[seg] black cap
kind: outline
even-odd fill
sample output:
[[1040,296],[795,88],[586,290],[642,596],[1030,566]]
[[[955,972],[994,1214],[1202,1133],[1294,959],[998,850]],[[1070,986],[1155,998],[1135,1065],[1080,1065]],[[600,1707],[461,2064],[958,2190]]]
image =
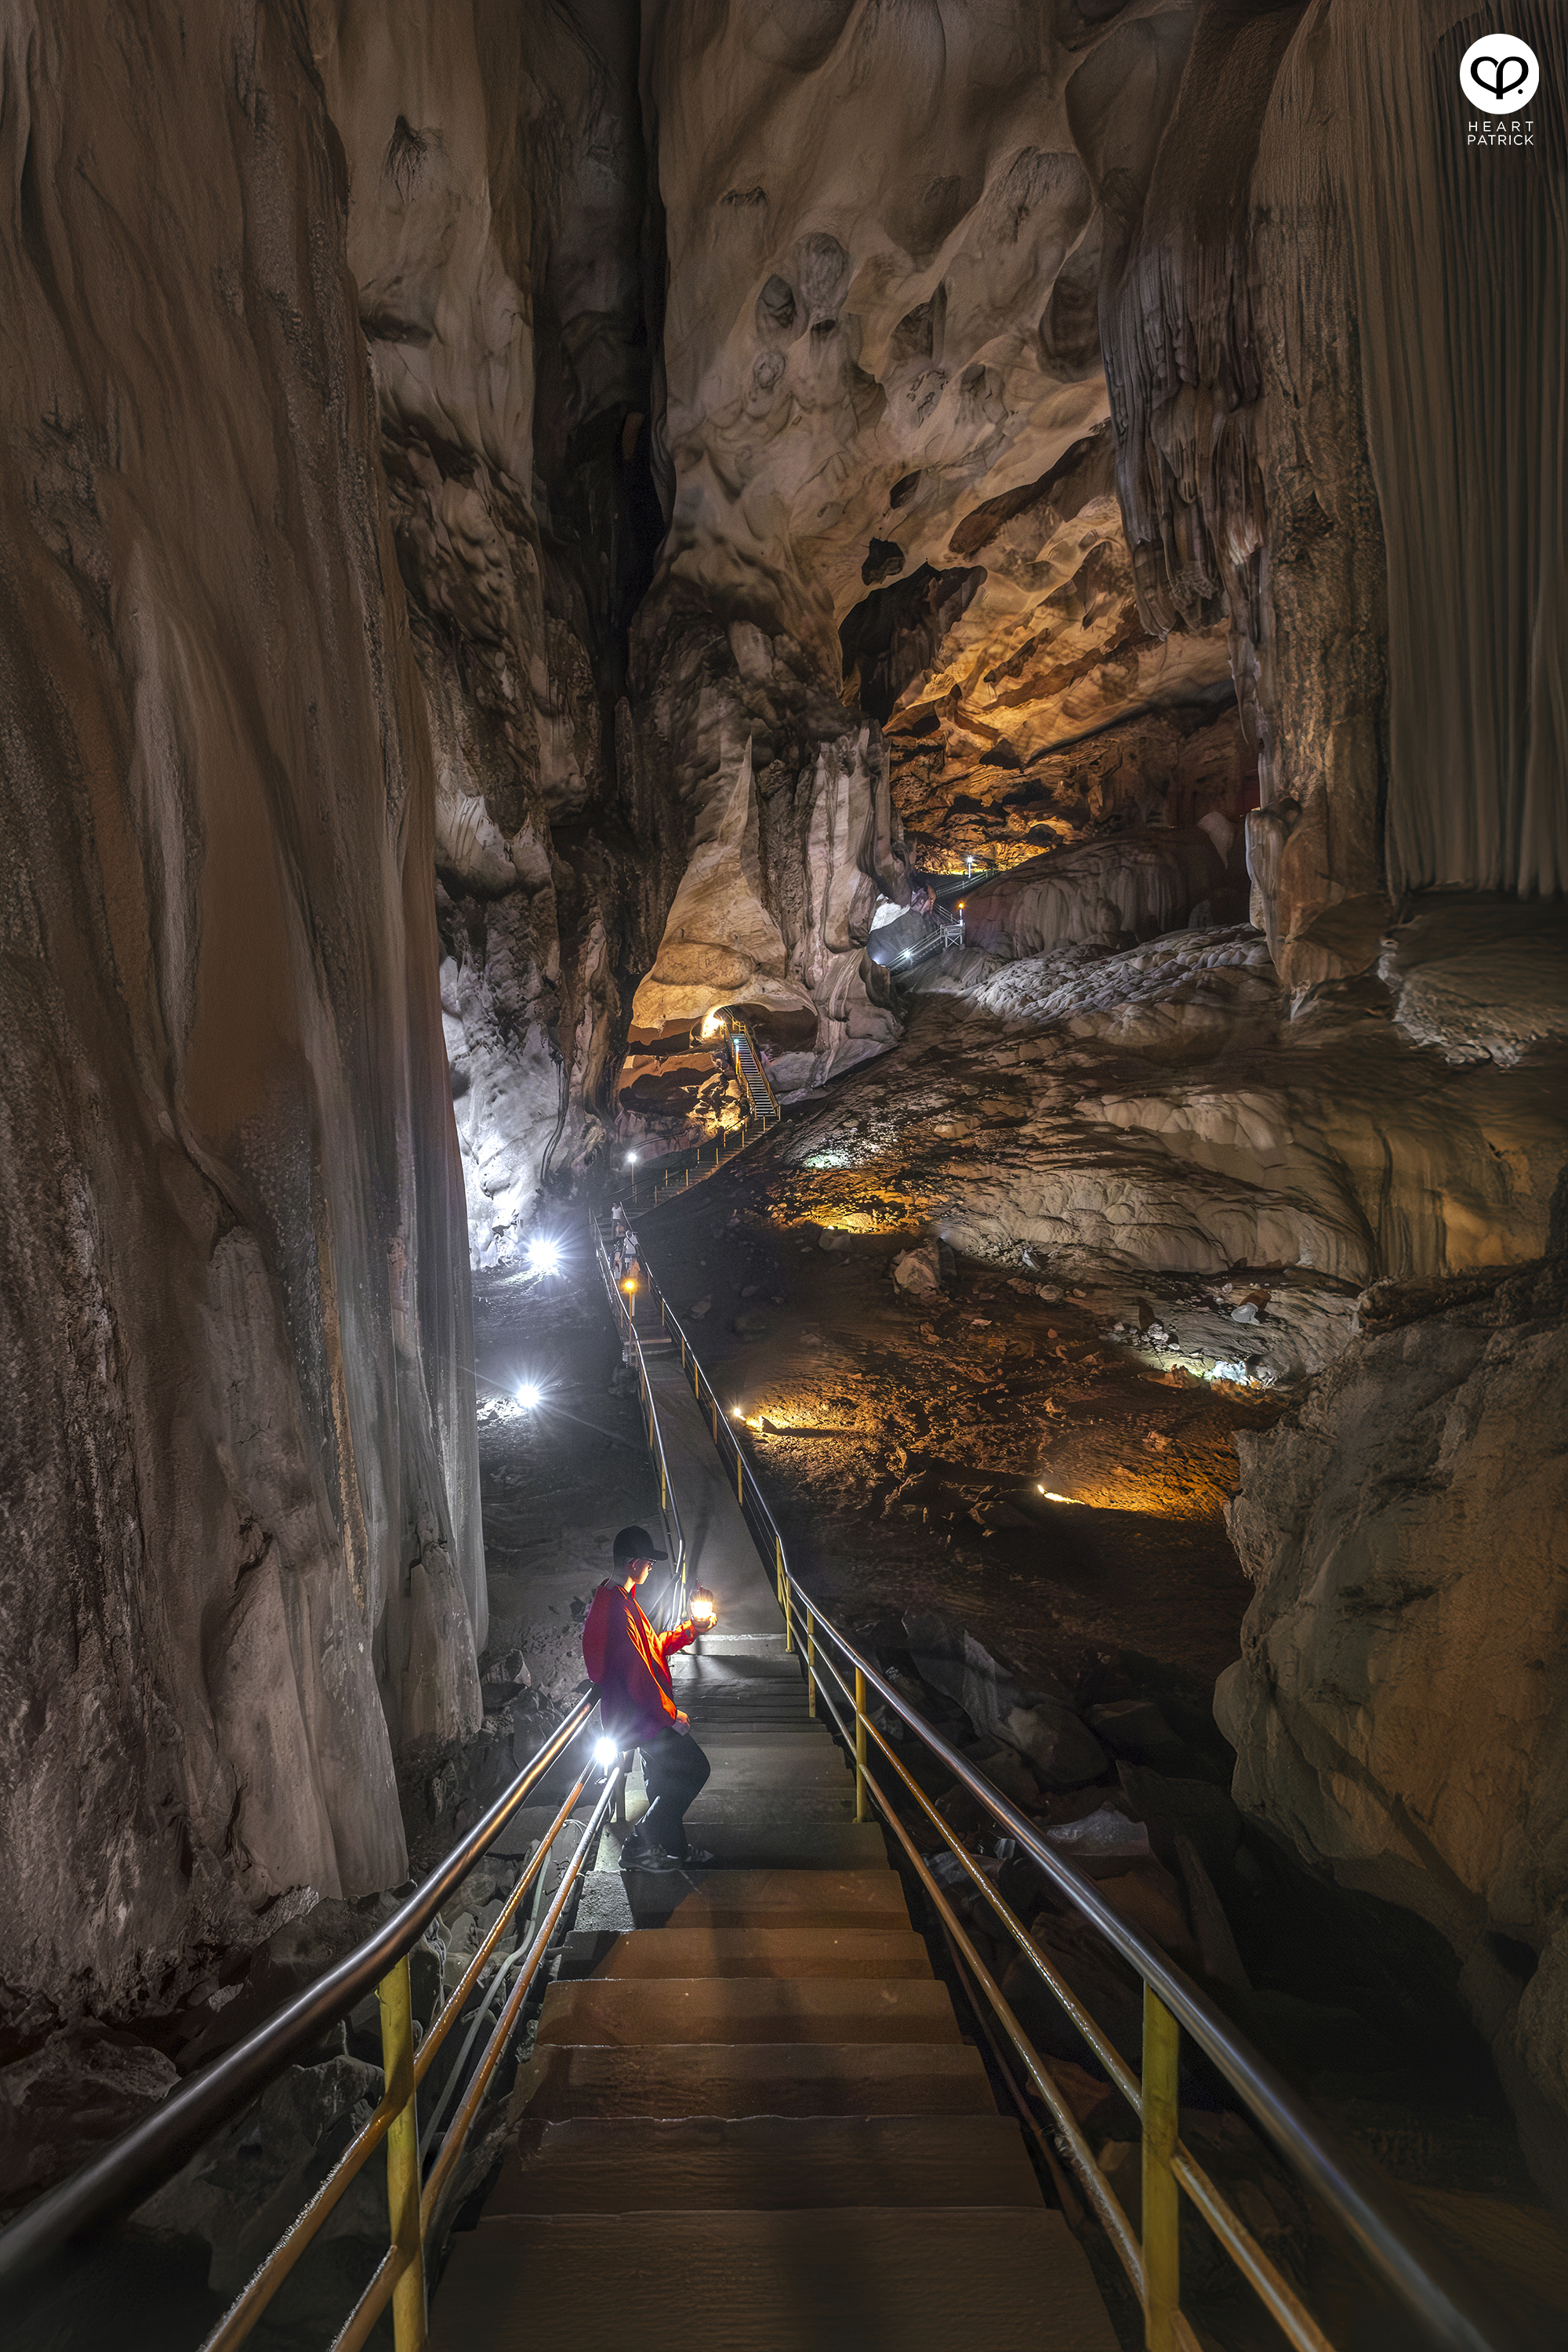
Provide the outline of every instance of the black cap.
[[614,1538],[613,1558],[615,1566],[618,1570],[637,1560],[661,1561],[668,1558],[667,1552],[655,1547],[648,1532],[644,1527],[633,1525],[621,1529]]

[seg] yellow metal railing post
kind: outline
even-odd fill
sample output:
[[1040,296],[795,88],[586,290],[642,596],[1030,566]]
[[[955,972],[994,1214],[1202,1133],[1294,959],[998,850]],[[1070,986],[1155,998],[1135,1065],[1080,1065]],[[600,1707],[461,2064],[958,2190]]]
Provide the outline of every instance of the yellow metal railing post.
[[792,1601],[789,1582],[783,1552],[782,1540],[775,1529],[775,1574],[777,1597],[784,1618],[784,1647],[786,1653],[793,1651]]
[[855,1674],[856,1745],[857,1764],[856,1774],[856,1820],[858,1824],[869,1819],[866,1781],[867,1750],[867,1727],[865,1715],[866,1687],[864,1673],[858,1665]]
[[719,1410],[716,1397],[711,1400],[713,1432],[713,1438],[717,1444],[719,1433]]
[[1179,2245],[1180,2190],[1173,2168],[1178,2133],[1180,2026],[1148,1984],[1144,1985],[1142,2090],[1142,2193],[1145,2346],[1148,2352],[1176,2352],[1180,2286]]
[[422,2352],[426,2341],[426,2305],[422,2254],[421,2179],[414,2075],[414,2041],[409,1961],[405,1956],[377,1985],[385,2082],[391,2092],[406,2094],[387,2132],[387,2184],[391,2243],[405,2262],[392,2296],[396,2352]]
[[808,1715],[815,1718],[816,1713],[816,1690],[815,1674],[815,1655],[814,1614],[808,1603],[806,1609],[806,1674],[808,1702]]
[[738,1502],[743,1506],[744,1499],[743,1489],[743,1459],[737,1445],[736,1465],[737,1496]]

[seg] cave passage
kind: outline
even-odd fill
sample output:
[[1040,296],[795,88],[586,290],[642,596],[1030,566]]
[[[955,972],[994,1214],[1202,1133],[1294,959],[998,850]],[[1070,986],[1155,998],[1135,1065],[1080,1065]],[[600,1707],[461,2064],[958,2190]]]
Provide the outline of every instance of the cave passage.
[[[214,2339],[289,2352],[330,2341],[381,2274],[366,2341],[565,2330],[570,2295],[661,2273],[647,2326],[723,2339],[716,2282],[778,2340],[1277,2347],[1223,2253],[1174,2130],[1337,2352],[1561,2342],[1568,2326],[1568,698],[1563,690],[1567,17],[1551,0],[37,0],[0,57],[0,2275],[25,2343],[96,2342],[106,2307],[163,2347],[203,2345],[358,2134],[374,2154],[266,2310]],[[665,1528],[658,1634],[680,1623],[683,1545],[724,1622],[672,1671],[713,1736],[693,1842],[720,1854],[682,1926],[620,1864],[626,1822],[552,1749],[591,1696],[582,1629],[619,1530]],[[1468,2336],[1348,2271],[1311,2185],[1188,2018],[1150,2010],[1148,2132],[1118,2070],[1143,2061],[1144,1990],[1171,1969],[1400,2201],[1413,2279],[1447,2250],[1488,2315]],[[877,1679],[869,1734],[892,1778],[870,1808],[777,1622],[778,1553]],[[433,1893],[385,1998],[373,1987],[277,2057],[289,2008]],[[1103,2047],[1053,2006],[1046,1969],[1103,2010]],[[416,2273],[420,2166],[447,2166]],[[502,1833],[464,1842],[549,1749]],[[510,2246],[538,2291],[474,2285]]]

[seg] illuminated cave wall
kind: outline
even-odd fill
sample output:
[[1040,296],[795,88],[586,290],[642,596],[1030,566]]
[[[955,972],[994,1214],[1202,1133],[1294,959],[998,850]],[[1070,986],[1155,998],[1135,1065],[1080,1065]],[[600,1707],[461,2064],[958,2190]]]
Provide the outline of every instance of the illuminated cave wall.
[[485,1634],[463,1199],[437,995],[430,742],[404,615],[344,236],[343,159],[292,11],[216,4],[192,12],[110,5],[39,11],[0,48],[0,137],[12,205],[0,255],[7,346],[0,377],[1,821],[0,1364],[4,1367],[0,1833],[8,1891],[0,1933],[5,2021],[173,2005],[212,1955],[261,1935],[297,1887],[353,1894],[398,1882],[406,1867],[393,1759],[478,1725],[475,1651]]

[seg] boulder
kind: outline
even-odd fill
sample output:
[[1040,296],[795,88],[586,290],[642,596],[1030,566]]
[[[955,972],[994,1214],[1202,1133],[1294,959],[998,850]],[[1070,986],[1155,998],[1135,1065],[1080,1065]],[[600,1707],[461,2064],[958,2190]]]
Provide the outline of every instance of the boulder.
[[1023,1693],[976,1640],[934,1610],[906,1612],[903,1621],[915,1668],[930,1687],[959,1704],[977,1732],[999,1736],[1007,1709],[1022,1702]]
[[893,1282],[898,1288],[912,1297],[924,1297],[940,1291],[942,1284],[939,1253],[936,1243],[929,1243],[901,1253],[892,1262],[891,1272]]
[[165,2097],[179,2077],[166,2054],[127,2033],[91,2024],[55,2032],[36,2050],[0,2069],[0,2206],[16,2206],[75,2170],[104,2144],[143,2119]]
[[[136,2211],[135,2232],[172,2240],[196,2238],[208,2247],[208,2285],[226,2300],[240,2290],[379,2103],[384,2084],[381,2068],[344,2053],[318,2065],[288,2068],[250,2108],[204,2144],[195,2158]],[[326,2239],[385,2239],[385,2172],[373,2161],[356,2177],[322,2228]],[[310,2299],[321,2294],[321,2320],[331,2317],[332,2281],[317,2280]]]
[[1079,1819],[1054,1824],[1045,1831],[1046,1842],[1066,1859],[1086,1865],[1100,1861],[1139,1861],[1152,1857],[1152,1844],[1145,1825],[1131,1821],[1113,1804],[1104,1804]]
[[1117,1754],[1140,1757],[1160,1750],[1175,1751],[1183,1745],[1179,1735],[1173,1729],[1157,1703],[1149,1699],[1132,1698],[1087,1708],[1085,1719],[1096,1734]]
[[1026,1757],[1038,1779],[1048,1789],[1072,1789],[1098,1779],[1109,1769],[1109,1760],[1099,1741],[1071,1708],[1057,1699],[1042,1698],[1028,1706],[1010,1706],[999,1727],[999,1735]]

